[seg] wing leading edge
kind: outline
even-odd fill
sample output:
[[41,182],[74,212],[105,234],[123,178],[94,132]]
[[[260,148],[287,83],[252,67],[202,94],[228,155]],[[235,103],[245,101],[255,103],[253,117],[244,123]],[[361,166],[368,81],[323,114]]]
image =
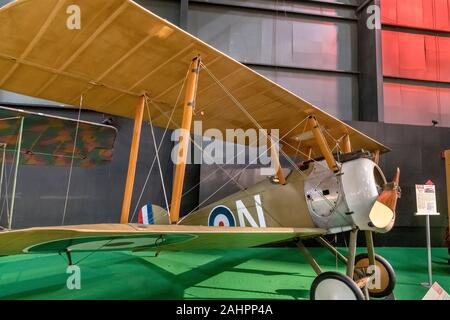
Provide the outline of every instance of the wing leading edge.
[[307,238],[321,236],[327,232],[321,229],[293,228],[225,228],[194,226],[166,225],[165,226],[151,225],[147,226],[130,224],[126,225],[114,224],[103,224],[99,225],[87,225],[60,227],[35,228],[13,231],[0,232],[0,256],[16,255],[26,253],[56,253],[68,251],[75,252],[110,251],[177,251],[207,249],[225,249],[245,247],[250,247],[298,238]]

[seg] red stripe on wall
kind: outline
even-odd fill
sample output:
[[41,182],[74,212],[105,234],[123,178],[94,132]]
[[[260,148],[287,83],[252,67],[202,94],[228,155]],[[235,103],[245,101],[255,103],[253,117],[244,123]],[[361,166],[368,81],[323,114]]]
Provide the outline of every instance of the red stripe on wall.
[[394,31],[383,30],[382,34],[383,40],[383,72],[385,76],[399,77],[404,78],[445,82],[450,82],[450,38],[416,34],[394,32]]
[[387,24],[410,27],[433,30],[446,31],[450,31],[450,0],[381,0],[382,22]]
[[[427,80],[441,82],[450,82],[450,37],[442,37],[429,35],[382,30],[383,45],[383,72],[385,76],[421,80]],[[408,85],[395,83],[384,83],[385,122],[392,123],[423,125],[431,125],[433,120],[437,120],[441,126],[450,127],[450,89],[433,87]],[[382,23],[387,24],[424,29],[444,31],[450,31],[450,0],[381,0],[382,10]]]

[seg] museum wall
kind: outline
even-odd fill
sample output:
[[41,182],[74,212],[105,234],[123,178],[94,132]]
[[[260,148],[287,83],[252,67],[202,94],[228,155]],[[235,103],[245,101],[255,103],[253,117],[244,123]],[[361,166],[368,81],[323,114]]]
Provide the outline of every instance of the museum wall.
[[382,33],[384,88],[384,105],[385,122],[402,124],[431,125],[432,121],[438,121],[440,126],[450,127],[450,1],[444,0],[418,0],[408,1],[408,5],[398,0],[381,0],[383,29]]
[[[201,39],[280,84],[330,113],[344,120],[353,120],[357,115],[358,102],[357,59],[357,28],[356,17],[353,10],[345,7],[337,8],[316,3],[279,2],[279,7],[275,8],[275,1],[190,1],[187,30]],[[325,87],[327,91],[314,90]]]

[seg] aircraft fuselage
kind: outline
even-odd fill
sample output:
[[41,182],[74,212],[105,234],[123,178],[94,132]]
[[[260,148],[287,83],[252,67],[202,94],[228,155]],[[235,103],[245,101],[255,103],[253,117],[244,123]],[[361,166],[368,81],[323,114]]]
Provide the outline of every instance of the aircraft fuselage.
[[287,177],[287,185],[276,184],[269,178],[245,190],[240,191],[214,203],[210,204],[187,216],[179,222],[184,225],[201,225],[223,227],[283,227],[306,228],[321,228],[333,233],[351,230],[355,226],[362,230],[381,232],[388,232],[394,222],[383,230],[372,226],[369,215],[371,209],[386,184],[386,180],[381,170],[371,159],[365,157],[341,163],[341,171],[337,174],[330,171],[324,161],[311,162],[303,169],[293,170]]

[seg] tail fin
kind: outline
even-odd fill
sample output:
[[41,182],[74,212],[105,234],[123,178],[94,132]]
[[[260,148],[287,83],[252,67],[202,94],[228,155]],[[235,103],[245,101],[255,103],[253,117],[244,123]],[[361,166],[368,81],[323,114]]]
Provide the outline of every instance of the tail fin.
[[170,218],[168,212],[164,209],[158,206],[150,204],[146,204],[148,205],[143,206],[139,212],[138,217],[138,223],[140,224],[149,225],[153,224],[162,225],[166,225],[170,224]]

